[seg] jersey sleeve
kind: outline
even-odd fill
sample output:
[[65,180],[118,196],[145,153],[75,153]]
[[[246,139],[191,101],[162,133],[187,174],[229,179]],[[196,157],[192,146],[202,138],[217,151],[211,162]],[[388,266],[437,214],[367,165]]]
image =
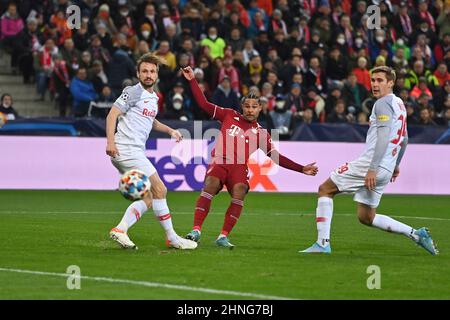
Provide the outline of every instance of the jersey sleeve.
[[372,159],[369,168],[374,171],[377,169],[383,158],[386,152],[389,142],[390,130],[393,120],[394,113],[391,105],[384,100],[380,100],[374,105],[376,118],[377,128],[377,139]]
[[192,93],[197,103],[208,115],[214,119],[222,122],[229,115],[234,114],[234,110],[220,107],[207,101],[206,98],[200,88],[196,79],[189,80],[189,82]]
[[126,87],[122,92],[122,94],[118,97],[114,103],[114,104],[122,113],[126,113],[130,108],[132,99],[130,89],[132,87]]
[[235,115],[235,111],[234,110],[221,107],[214,104],[214,109],[213,113],[211,117],[216,120],[223,122],[226,117]]
[[380,100],[382,101],[376,101],[378,102],[374,105],[376,118],[376,122],[378,127],[389,127],[392,125],[393,119],[394,114],[392,106],[385,100]]

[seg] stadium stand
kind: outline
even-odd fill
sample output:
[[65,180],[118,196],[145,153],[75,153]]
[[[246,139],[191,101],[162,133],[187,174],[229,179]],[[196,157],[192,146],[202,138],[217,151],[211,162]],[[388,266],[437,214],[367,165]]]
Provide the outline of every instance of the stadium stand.
[[[370,95],[368,73],[371,67],[385,64],[395,68],[398,75],[394,92],[403,98],[408,109],[408,125],[450,127],[450,1],[412,0],[307,0],[303,1],[271,0],[203,0],[111,0],[57,0],[51,1],[0,2],[0,94],[8,93],[13,97],[15,110],[25,119],[41,117],[80,118],[105,118],[106,112],[88,113],[89,108],[78,109],[79,101],[70,88],[80,68],[87,68],[87,80],[95,90],[86,106],[101,102],[103,108],[117,97],[124,85],[135,83],[134,68],[137,58],[144,53],[155,50],[168,64],[160,68],[160,80],[156,87],[160,97],[160,119],[205,120],[205,115],[199,111],[179,70],[180,65],[189,64],[194,68],[209,100],[221,94],[232,102],[250,90],[257,90],[268,100],[260,120],[264,123],[276,113],[288,114],[290,119],[287,139],[297,140],[302,125],[338,122],[340,127],[365,124],[374,102]],[[81,10],[80,29],[72,29],[68,27],[66,10],[69,5],[77,5]],[[373,13],[366,9],[375,4],[380,11],[379,28],[368,28],[367,22]],[[174,115],[174,101],[182,102],[182,109]],[[276,108],[276,101],[282,101],[284,107]],[[223,89],[224,78],[230,88]],[[224,105],[233,109],[237,105]],[[233,98],[228,98],[231,89]]]

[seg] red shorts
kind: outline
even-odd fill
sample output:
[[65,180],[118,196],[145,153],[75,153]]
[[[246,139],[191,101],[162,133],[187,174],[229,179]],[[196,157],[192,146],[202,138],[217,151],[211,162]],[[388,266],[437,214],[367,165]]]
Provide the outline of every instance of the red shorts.
[[218,178],[222,184],[226,186],[228,190],[231,190],[234,185],[238,183],[242,183],[247,185],[250,190],[249,182],[248,169],[247,165],[243,164],[217,164],[213,163],[209,165],[209,166],[205,177],[212,176]]

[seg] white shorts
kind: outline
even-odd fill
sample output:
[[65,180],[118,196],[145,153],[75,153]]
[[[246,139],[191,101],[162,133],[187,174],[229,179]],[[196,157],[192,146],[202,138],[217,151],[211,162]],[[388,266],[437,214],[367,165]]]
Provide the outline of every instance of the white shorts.
[[146,156],[145,151],[139,148],[134,147],[130,146],[115,144],[120,154],[114,158],[111,156],[111,162],[118,170],[122,174],[132,169],[137,169],[142,171],[149,177],[156,173],[156,169]]
[[389,182],[392,176],[391,172],[381,167],[377,170],[376,183],[375,189],[371,191],[365,187],[365,179],[369,166],[368,164],[356,161],[355,161],[342,165],[331,173],[330,178],[335,184],[340,192],[345,193],[354,193],[354,201],[365,204],[373,208],[378,206],[385,187]]

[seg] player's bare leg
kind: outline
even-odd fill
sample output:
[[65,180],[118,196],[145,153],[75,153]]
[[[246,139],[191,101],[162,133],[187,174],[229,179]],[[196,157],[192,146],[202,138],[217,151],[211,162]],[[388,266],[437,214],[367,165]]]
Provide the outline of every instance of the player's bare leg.
[[438,254],[438,251],[434,242],[427,228],[421,228],[416,230],[412,227],[387,216],[376,213],[376,209],[362,203],[358,203],[357,212],[358,218],[361,223],[366,225],[375,227],[385,231],[400,234],[402,234],[411,239],[430,253],[434,255]]
[[245,197],[248,191],[248,185],[244,183],[236,183],[229,192],[232,199],[230,204],[225,215],[224,223],[220,234],[216,241],[217,246],[226,247],[230,249],[234,249],[234,245],[229,242],[228,237],[229,234],[237,222],[241,214],[243,207]]
[[122,219],[118,225],[110,231],[110,237],[118,243],[122,248],[129,249],[139,249],[129,237],[128,232],[129,228],[135,224],[147,211],[152,205],[152,196],[150,192],[141,200],[136,201],[131,204],[126,210]]
[[311,247],[299,252],[306,253],[331,253],[330,238],[330,234],[331,224],[333,212],[333,198],[339,191],[337,187],[333,181],[329,177],[325,182],[320,185],[318,192],[318,202],[316,212],[316,220],[318,235],[317,241]]
[[207,176],[205,180],[204,187],[200,195],[197,200],[195,210],[194,217],[194,221],[192,231],[186,235],[186,239],[192,240],[196,242],[200,242],[201,230],[202,226],[209,212],[212,199],[216,194],[222,190],[223,186],[219,178],[212,176]]
[[167,189],[157,173],[155,173],[150,177],[151,187],[151,193],[153,198],[152,205],[154,213],[166,233],[167,245],[180,249],[194,249],[198,246],[195,242],[188,240],[182,238],[178,236],[174,230],[170,213],[167,203],[166,197],[167,193]]

